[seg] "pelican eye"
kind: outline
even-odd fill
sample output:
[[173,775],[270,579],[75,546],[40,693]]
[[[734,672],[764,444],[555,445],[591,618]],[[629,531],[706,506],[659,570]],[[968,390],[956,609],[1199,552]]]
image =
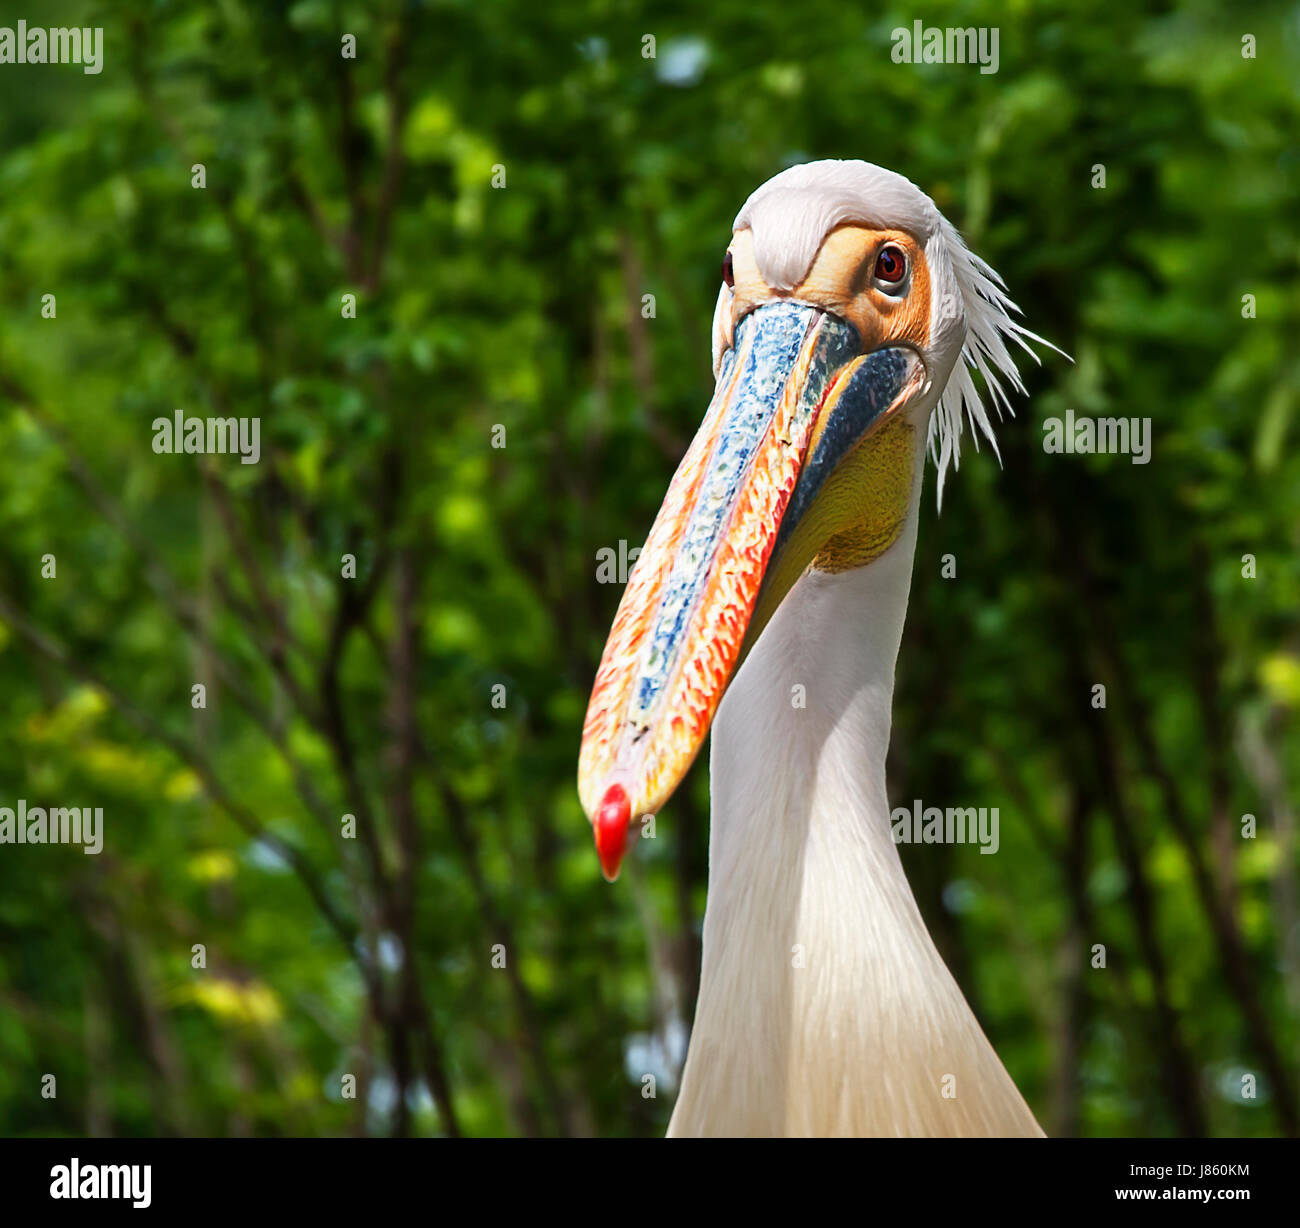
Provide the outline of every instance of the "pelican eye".
[[896,245],[890,244],[883,247],[877,255],[873,275],[877,287],[888,293],[897,289],[905,279],[907,272],[907,261],[905,253]]
[[729,287],[734,287],[734,269],[732,252],[728,250],[725,255],[722,264],[722,274],[725,284]]

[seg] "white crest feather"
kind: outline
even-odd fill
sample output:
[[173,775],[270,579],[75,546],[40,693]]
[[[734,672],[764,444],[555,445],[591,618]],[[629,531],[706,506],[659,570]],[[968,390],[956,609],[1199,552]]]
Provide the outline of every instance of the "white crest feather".
[[[958,231],[939,211],[930,197],[901,175],[863,161],[824,160],[793,167],[770,179],[751,195],[734,220],[733,229],[752,228],[755,254],[762,276],[773,289],[791,289],[804,279],[828,231],[847,222],[908,231],[924,246],[931,273],[931,341],[938,353],[958,344],[961,348],[929,420],[928,445],[938,471],[938,498],[941,507],[946,470],[958,468],[963,420],[969,418],[975,444],[982,433],[998,455],[993,425],[972,373],[978,370],[998,417],[1012,410],[1003,379],[1022,395],[1026,391],[1008,343],[1013,341],[1038,362],[1028,342],[1035,341],[1063,353],[1011,317],[1022,311],[1009,297],[1000,275],[968,248]],[[960,302],[960,319],[941,318],[941,304],[953,295]]]

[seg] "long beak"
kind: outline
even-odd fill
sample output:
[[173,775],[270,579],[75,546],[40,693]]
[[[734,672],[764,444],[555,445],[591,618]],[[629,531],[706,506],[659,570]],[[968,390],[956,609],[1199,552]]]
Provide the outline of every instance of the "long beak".
[[579,763],[579,797],[592,824],[602,871],[613,881],[627,846],[631,817],[656,813],[682,780],[704,740],[723,693],[747,647],[811,558],[807,545],[796,551],[799,527],[829,476],[865,436],[910,399],[925,377],[917,352],[900,346],[862,354],[859,334],[851,324],[814,306],[780,299],[754,309],[738,325],[703,423],[682,461],[630,577],[603,653],[586,717]]

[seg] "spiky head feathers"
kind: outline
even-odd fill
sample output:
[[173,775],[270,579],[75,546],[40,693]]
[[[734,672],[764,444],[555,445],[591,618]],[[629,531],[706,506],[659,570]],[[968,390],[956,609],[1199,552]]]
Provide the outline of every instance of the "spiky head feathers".
[[1020,313],[997,272],[970,250],[955,227],[940,212],[930,197],[901,175],[861,160],[823,160],[793,167],[768,180],[751,195],[737,215],[732,230],[751,229],[755,259],[767,284],[775,290],[792,290],[803,281],[828,233],[849,223],[907,231],[923,246],[929,273],[930,306],[929,359],[935,381],[943,385],[929,419],[928,445],[937,469],[940,502],[948,467],[957,468],[964,419],[997,450],[989,409],[972,374],[978,371],[997,416],[1011,409],[1004,381],[1020,394],[1025,390],[1009,344],[1014,343],[1038,361],[1026,341],[1037,341],[1055,349],[1012,317]]

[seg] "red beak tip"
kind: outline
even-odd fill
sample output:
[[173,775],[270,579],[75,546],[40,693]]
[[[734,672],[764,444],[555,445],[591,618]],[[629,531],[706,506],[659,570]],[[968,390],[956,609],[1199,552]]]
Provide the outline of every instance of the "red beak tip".
[[617,879],[627,842],[627,834],[631,813],[630,802],[622,785],[613,784],[606,792],[593,820],[593,834],[603,876],[611,883]]

